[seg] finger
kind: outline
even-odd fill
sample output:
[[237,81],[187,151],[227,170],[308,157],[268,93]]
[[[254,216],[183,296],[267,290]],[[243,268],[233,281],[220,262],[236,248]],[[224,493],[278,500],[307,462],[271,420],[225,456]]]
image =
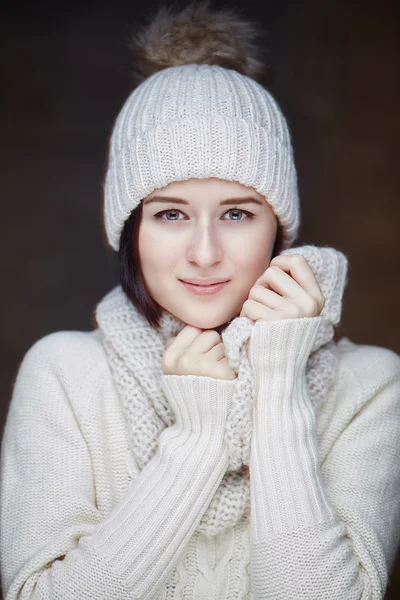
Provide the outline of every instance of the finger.
[[302,254],[296,254],[294,255],[280,255],[271,260],[270,266],[275,265],[279,266],[284,271],[290,274],[291,277],[307,292],[314,297],[318,297],[322,292],[318,282],[309,264]]
[[169,348],[174,341],[175,341],[176,337],[177,336],[172,336],[174,337],[169,338],[166,343],[166,348]]
[[215,373],[216,377],[222,379],[235,380],[237,376],[234,370],[230,367],[228,359],[225,357],[218,361],[215,369]]
[[207,352],[207,358],[216,362],[219,361],[225,357],[225,347],[223,342],[220,343],[216,345]]
[[172,357],[174,359],[181,355],[202,332],[203,330],[199,328],[192,326],[186,325],[171,342],[169,349],[169,353]]
[[278,266],[276,265],[271,265],[263,275],[263,281],[269,284],[273,291],[278,292],[283,297],[298,302],[305,301],[309,298],[309,294],[287,273]]
[[204,354],[209,352],[213,347],[221,343],[221,338],[217,331],[211,329],[209,330],[204,330],[200,335],[195,338],[187,349],[188,351],[200,354]]
[[282,312],[277,310],[271,309],[256,301],[251,299],[249,299],[244,303],[242,311],[244,311],[247,317],[248,317],[254,321],[263,320],[277,320]]
[[274,290],[268,289],[261,285],[256,284],[252,287],[249,293],[249,298],[257,301],[272,309],[277,309],[282,307],[282,303],[284,300],[281,295],[277,294]]

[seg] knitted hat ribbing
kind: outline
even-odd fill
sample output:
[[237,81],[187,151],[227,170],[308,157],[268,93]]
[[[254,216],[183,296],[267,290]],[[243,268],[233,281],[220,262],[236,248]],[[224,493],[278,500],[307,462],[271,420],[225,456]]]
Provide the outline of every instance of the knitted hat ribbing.
[[193,63],[166,68],[151,75],[130,94],[117,118],[111,135],[109,159],[104,188],[104,211],[105,229],[110,246],[117,251],[124,222],[140,201],[155,190],[176,181],[214,177],[239,183],[253,188],[267,199],[282,226],[282,249],[290,247],[296,239],[300,221],[300,214],[296,172],[290,136],[286,121],[274,97],[257,81],[235,70],[215,65]]

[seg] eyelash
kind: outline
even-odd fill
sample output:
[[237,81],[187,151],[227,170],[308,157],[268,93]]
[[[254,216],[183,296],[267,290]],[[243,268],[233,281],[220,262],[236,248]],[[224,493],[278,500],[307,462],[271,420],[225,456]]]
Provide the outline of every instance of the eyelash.
[[[170,212],[180,213],[183,214],[182,211],[175,209],[166,209],[154,215],[154,217],[158,219],[163,220],[170,222],[179,221],[178,219],[173,220],[163,219],[162,218],[163,215]],[[246,215],[248,219],[252,219],[256,216],[252,213],[241,209],[230,209],[223,214],[227,214],[232,211],[236,211],[242,213]],[[248,220],[246,219],[234,219],[230,221],[236,221],[238,222]]]

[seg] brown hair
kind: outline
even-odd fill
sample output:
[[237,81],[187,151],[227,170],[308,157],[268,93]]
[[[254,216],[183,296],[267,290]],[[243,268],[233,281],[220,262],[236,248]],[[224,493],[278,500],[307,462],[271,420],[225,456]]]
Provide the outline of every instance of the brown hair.
[[[120,236],[119,253],[119,280],[122,288],[127,297],[151,326],[157,329],[160,323],[161,316],[164,309],[152,298],[145,283],[141,267],[138,239],[139,239],[139,229],[142,217],[142,209],[143,201],[133,210],[128,218],[125,222]],[[278,227],[272,254],[271,259],[281,252],[282,238],[282,228],[278,221]],[[215,329],[220,333],[226,324]]]

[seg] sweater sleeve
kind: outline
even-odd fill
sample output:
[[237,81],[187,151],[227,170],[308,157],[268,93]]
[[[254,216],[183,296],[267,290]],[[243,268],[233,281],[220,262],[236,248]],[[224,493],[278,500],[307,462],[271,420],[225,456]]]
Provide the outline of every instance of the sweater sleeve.
[[[339,431],[322,468],[319,463],[315,413],[309,397],[306,379],[306,365],[321,317],[256,322],[252,335],[248,358],[254,370],[257,385],[250,471],[251,493],[252,584],[256,600],[289,600],[295,599],[319,600],[324,597],[333,600],[383,600],[389,573],[395,557],[400,535],[400,472],[398,466],[400,451],[400,357],[392,351],[378,348],[378,360],[366,369],[366,376],[376,380],[369,397],[362,400],[363,408],[349,419],[343,431]],[[390,354],[389,367],[381,368]],[[386,371],[386,377],[380,377],[380,371]],[[360,393],[361,386],[352,388]]]
[[67,381],[52,364],[51,356],[44,352],[43,344],[36,344],[27,352],[19,368],[6,421],[1,450],[1,574],[5,600],[92,600],[115,600],[150,599],[165,581],[183,552],[222,479],[229,461],[223,434],[235,382],[204,377],[164,375],[163,383],[176,417],[175,423],[161,432],[157,453],[130,485],[126,493],[106,518],[96,508],[91,457],[69,398]]

